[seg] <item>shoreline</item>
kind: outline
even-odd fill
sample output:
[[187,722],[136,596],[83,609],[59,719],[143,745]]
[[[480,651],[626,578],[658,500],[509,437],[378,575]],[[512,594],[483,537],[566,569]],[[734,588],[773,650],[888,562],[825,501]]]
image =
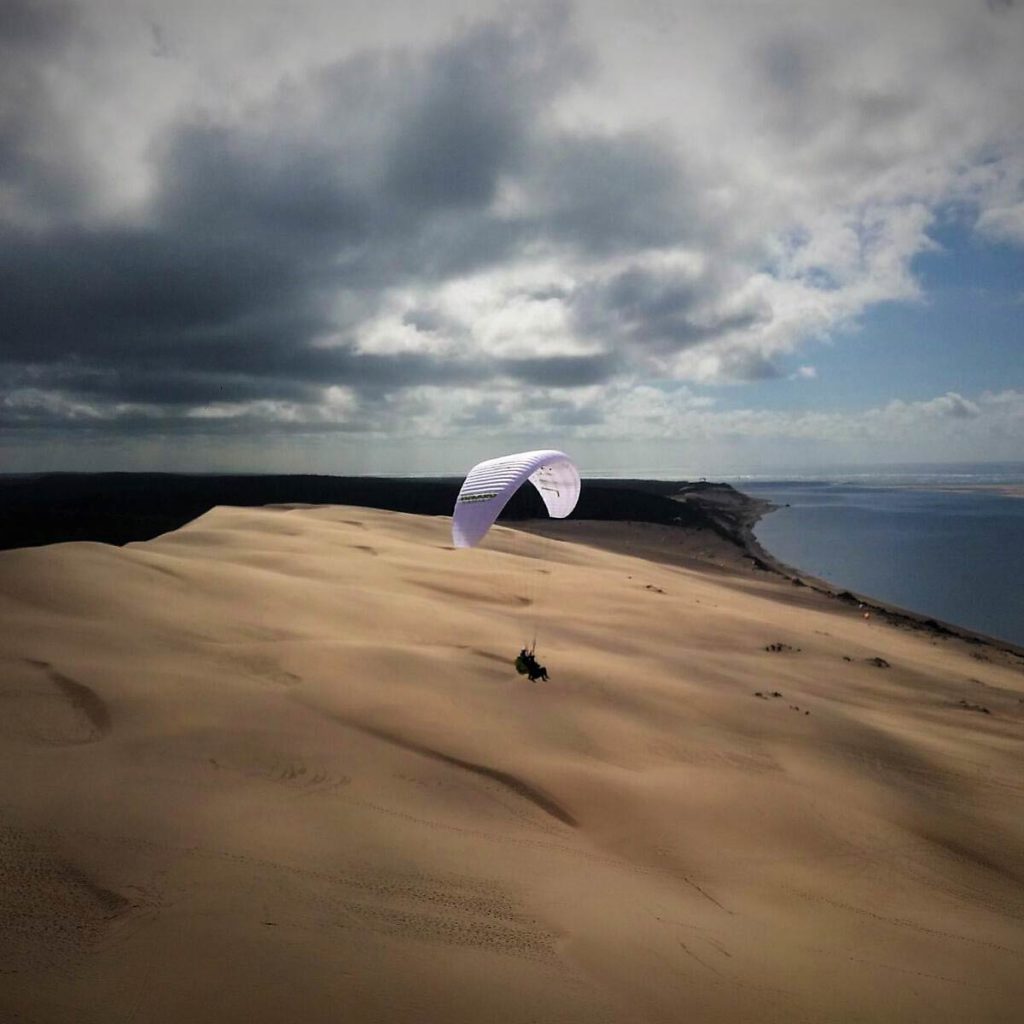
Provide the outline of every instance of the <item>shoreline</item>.
[[756,566],[777,574],[797,586],[804,587],[826,597],[875,615],[890,623],[940,636],[956,638],[973,645],[990,646],[1024,659],[1024,646],[919,612],[888,603],[874,597],[844,588],[800,570],[783,562],[764,549],[750,530],[742,544]]
[[[777,574],[792,583],[877,616],[893,624],[939,636],[953,637],[974,645],[990,646],[1024,660],[1024,645],[888,602],[868,594],[842,587],[830,581],[806,572],[777,558],[761,545],[753,531],[760,518],[779,507],[763,500],[747,496],[753,503],[752,510],[764,505],[759,511],[752,511],[752,518],[740,526],[736,534],[736,542],[745,550],[755,566]],[[961,487],[940,488],[928,487],[919,488],[925,490],[966,491],[1001,489],[1000,493],[1009,493],[1000,485],[965,485]],[[1024,497],[1024,486],[1019,486],[1017,496]]]
[[[881,600],[872,596],[841,587],[829,581],[805,572],[778,559],[762,546],[755,536],[754,528],[763,517],[779,507],[768,501],[736,491],[749,502],[738,514],[734,532],[735,541],[751,560],[754,567],[774,573],[794,584],[871,614],[893,624],[939,636],[957,638],[970,644],[990,646],[1024,659],[1024,645],[977,631]],[[1003,485],[990,485],[966,486],[962,488],[947,488],[958,490],[988,490]],[[1017,488],[1020,497],[1024,497],[1024,486]]]

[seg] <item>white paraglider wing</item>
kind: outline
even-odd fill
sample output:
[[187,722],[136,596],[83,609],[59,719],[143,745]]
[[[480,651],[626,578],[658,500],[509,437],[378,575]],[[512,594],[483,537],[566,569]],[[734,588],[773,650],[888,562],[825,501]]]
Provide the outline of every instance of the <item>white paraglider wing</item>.
[[575,507],[580,493],[580,477],[577,467],[565,453],[555,450],[539,450],[507,455],[481,462],[472,468],[462,485],[453,511],[452,532],[454,546],[461,548],[476,546],[486,534],[513,494],[528,480],[537,488],[552,518],[566,518]]

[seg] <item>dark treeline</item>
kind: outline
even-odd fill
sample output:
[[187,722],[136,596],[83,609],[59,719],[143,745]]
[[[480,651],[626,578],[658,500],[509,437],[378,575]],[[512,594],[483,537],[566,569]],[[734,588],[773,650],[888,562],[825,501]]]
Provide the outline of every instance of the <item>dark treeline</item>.
[[[148,539],[178,528],[216,506],[256,506],[291,503],[353,505],[426,515],[451,515],[461,478],[340,477],[307,475],[201,475],[149,473],[50,473],[41,475],[0,477],[0,549],[87,540],[118,545]],[[729,516],[718,502],[707,506],[699,498],[706,489],[739,495],[726,485],[656,481],[587,479],[572,518],[646,522],[710,528],[733,539]],[[500,518],[513,521],[547,516],[542,501],[533,487],[520,488]],[[691,499],[684,502],[673,499],[685,492]]]

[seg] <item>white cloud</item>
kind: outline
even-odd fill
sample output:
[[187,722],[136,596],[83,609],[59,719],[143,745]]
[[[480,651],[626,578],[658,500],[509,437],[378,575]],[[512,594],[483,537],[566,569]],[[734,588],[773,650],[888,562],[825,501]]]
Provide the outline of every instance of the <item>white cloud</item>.
[[977,222],[977,228],[980,233],[994,240],[1011,243],[1018,246],[1024,246],[1024,200],[1013,205],[1005,206],[990,206],[983,211]]
[[916,404],[916,409],[927,415],[935,415],[962,419],[973,418],[980,415],[980,408],[976,403],[967,399],[955,392],[948,392],[943,395],[929,401]]

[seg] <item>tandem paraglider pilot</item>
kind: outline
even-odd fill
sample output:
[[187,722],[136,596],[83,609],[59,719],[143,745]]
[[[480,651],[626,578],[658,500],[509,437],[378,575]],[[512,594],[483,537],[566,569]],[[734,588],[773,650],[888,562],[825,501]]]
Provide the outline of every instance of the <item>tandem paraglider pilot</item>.
[[521,675],[527,675],[531,681],[541,680],[548,681],[548,676],[546,667],[541,665],[537,662],[533,652],[523,648],[517,657],[515,663],[516,670]]

